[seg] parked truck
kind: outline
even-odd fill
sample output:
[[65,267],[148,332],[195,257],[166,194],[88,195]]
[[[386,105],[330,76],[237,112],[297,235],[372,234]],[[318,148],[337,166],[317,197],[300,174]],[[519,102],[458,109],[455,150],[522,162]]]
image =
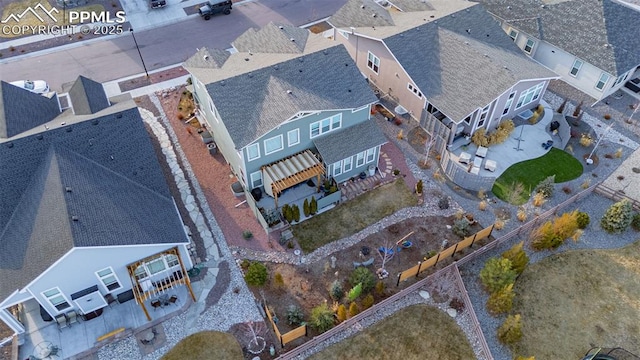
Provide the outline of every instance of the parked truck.
[[227,15],[231,14],[232,4],[232,0],[212,0],[203,6],[199,8],[199,12],[200,16],[204,18],[205,20],[209,20],[211,16],[220,13]]
[[166,0],[150,0],[150,4],[151,8],[161,8],[165,6],[166,6]]

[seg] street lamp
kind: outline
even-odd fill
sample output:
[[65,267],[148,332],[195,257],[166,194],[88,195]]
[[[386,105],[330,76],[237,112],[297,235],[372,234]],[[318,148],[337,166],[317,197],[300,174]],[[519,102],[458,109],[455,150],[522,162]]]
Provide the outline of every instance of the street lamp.
[[133,28],[130,28],[129,30],[131,34],[135,44],[137,50],[141,60],[145,72],[147,79],[149,76],[149,75],[144,61],[139,47],[137,41],[135,37]]

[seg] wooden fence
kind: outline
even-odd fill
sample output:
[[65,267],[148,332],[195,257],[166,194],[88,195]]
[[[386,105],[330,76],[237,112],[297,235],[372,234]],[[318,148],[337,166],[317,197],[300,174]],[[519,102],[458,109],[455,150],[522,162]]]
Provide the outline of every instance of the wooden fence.
[[491,235],[494,228],[494,224],[481,230],[444,250],[423,262],[418,262],[418,265],[410,268],[398,274],[397,284],[395,285],[399,286],[401,281],[405,281],[412,277],[417,277],[422,272],[436,265],[441,259],[445,259],[454,255],[458,252],[472,246],[476,240],[481,240],[487,238]]
[[297,339],[303,336],[307,336],[307,329],[306,325],[302,325],[284,334],[281,334],[271,314],[271,312],[265,304],[264,308],[265,312],[278,339],[282,347],[288,343]]
[[628,200],[636,211],[640,211],[640,202],[627,196],[623,193],[621,191],[617,191],[605,186],[601,183],[595,188],[595,192],[608,198],[615,201],[620,201],[624,199]]

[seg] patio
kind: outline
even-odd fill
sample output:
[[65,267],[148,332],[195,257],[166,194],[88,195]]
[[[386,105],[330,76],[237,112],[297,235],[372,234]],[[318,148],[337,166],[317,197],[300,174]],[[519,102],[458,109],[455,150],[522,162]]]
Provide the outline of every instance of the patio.
[[[37,358],[54,359],[82,358],[94,352],[114,338],[128,337],[132,334],[142,333],[152,326],[167,318],[179,313],[192,302],[185,286],[179,286],[166,291],[166,296],[177,295],[177,301],[173,304],[167,304],[154,309],[151,305],[152,298],[145,302],[153,321],[148,321],[141,307],[133,299],[120,303],[116,301],[101,309],[101,314],[89,320],[81,319],[65,328],[59,329],[55,321],[44,321],[40,313],[40,306],[34,298],[23,303],[19,313],[20,319],[25,328],[25,333],[19,336],[23,342],[19,349],[18,359],[29,359],[31,355]],[[132,354],[132,358],[141,358],[144,353],[148,352],[148,346],[161,346],[161,337],[152,340],[146,345],[139,343],[141,354],[137,355]],[[46,345],[60,349],[57,355],[46,356],[40,351]],[[114,335],[100,340],[110,333]]]

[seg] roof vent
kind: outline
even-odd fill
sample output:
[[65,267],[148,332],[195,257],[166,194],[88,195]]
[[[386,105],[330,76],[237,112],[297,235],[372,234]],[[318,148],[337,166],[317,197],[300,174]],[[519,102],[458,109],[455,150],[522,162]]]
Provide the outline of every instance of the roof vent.
[[45,124],[44,126],[45,130],[49,130],[49,127]]
[[110,155],[110,160],[114,161],[112,160],[114,160],[114,156],[112,155]]
[[249,73],[247,74],[249,78],[253,78],[254,75],[251,73]]
[[66,130],[66,132],[71,132],[72,131],[72,127],[67,127]]
[[121,119],[123,117],[122,113],[118,113],[116,116],[116,118]]
[[359,8],[364,9],[365,7],[365,5],[361,5],[361,7]]
[[225,86],[225,81],[223,80],[221,80],[220,83],[221,86]]
[[509,5],[508,7],[507,5],[507,9],[510,10],[513,8]]
[[345,63],[345,67],[348,67],[350,65],[347,63]]
[[249,58],[246,58],[243,60],[248,61],[249,61]]
[[286,94],[292,94],[292,91],[290,90],[285,91],[288,93]]
[[455,14],[452,14],[451,17],[454,18],[455,18]]
[[279,70],[279,66],[277,65],[275,65],[274,68],[274,70]]
[[92,146],[93,144],[93,140],[95,139],[91,138],[89,140],[89,145]]
[[430,15],[430,18],[435,18],[435,15]]
[[303,69],[299,69],[299,72],[302,73],[303,71]]
[[508,70],[509,69],[506,65],[502,67],[505,69]]
[[99,124],[99,120],[98,119],[94,119],[93,121],[92,119],[92,123],[93,125],[97,125]]
[[348,92],[351,93],[353,91],[350,89],[348,89]]
[[290,41],[295,42],[295,39],[294,38],[290,38]]
[[377,17],[377,14],[373,13],[372,16],[373,17],[375,17],[373,18]]
[[70,186],[66,186],[68,187],[65,187],[65,191],[69,193],[72,192],[72,188]]
[[300,57],[299,59],[298,57],[299,62],[304,62],[304,58]]
[[43,135],[42,134],[38,134],[37,136],[36,134],[36,139],[41,140],[43,139]]
[[328,55],[328,51],[325,49],[324,51],[323,49],[323,54],[326,55]]
[[485,58],[486,56],[488,59],[489,55],[485,53],[483,54]]
[[281,25],[277,27],[282,30],[283,29],[285,28]]
[[9,148],[11,148],[15,145],[11,142],[7,143],[6,142],[6,146]]
[[60,126],[61,125],[62,126],[66,125],[66,122],[61,122]]
[[471,44],[467,41],[463,42],[467,45]]
[[205,61],[209,61],[210,58],[209,55],[204,55],[203,58]]
[[547,5],[543,4],[540,6],[542,9],[546,8],[546,6]]
[[469,35],[471,33],[471,29],[466,29],[466,31]]
[[79,221],[79,218],[76,216],[74,215],[70,218],[74,221]]

